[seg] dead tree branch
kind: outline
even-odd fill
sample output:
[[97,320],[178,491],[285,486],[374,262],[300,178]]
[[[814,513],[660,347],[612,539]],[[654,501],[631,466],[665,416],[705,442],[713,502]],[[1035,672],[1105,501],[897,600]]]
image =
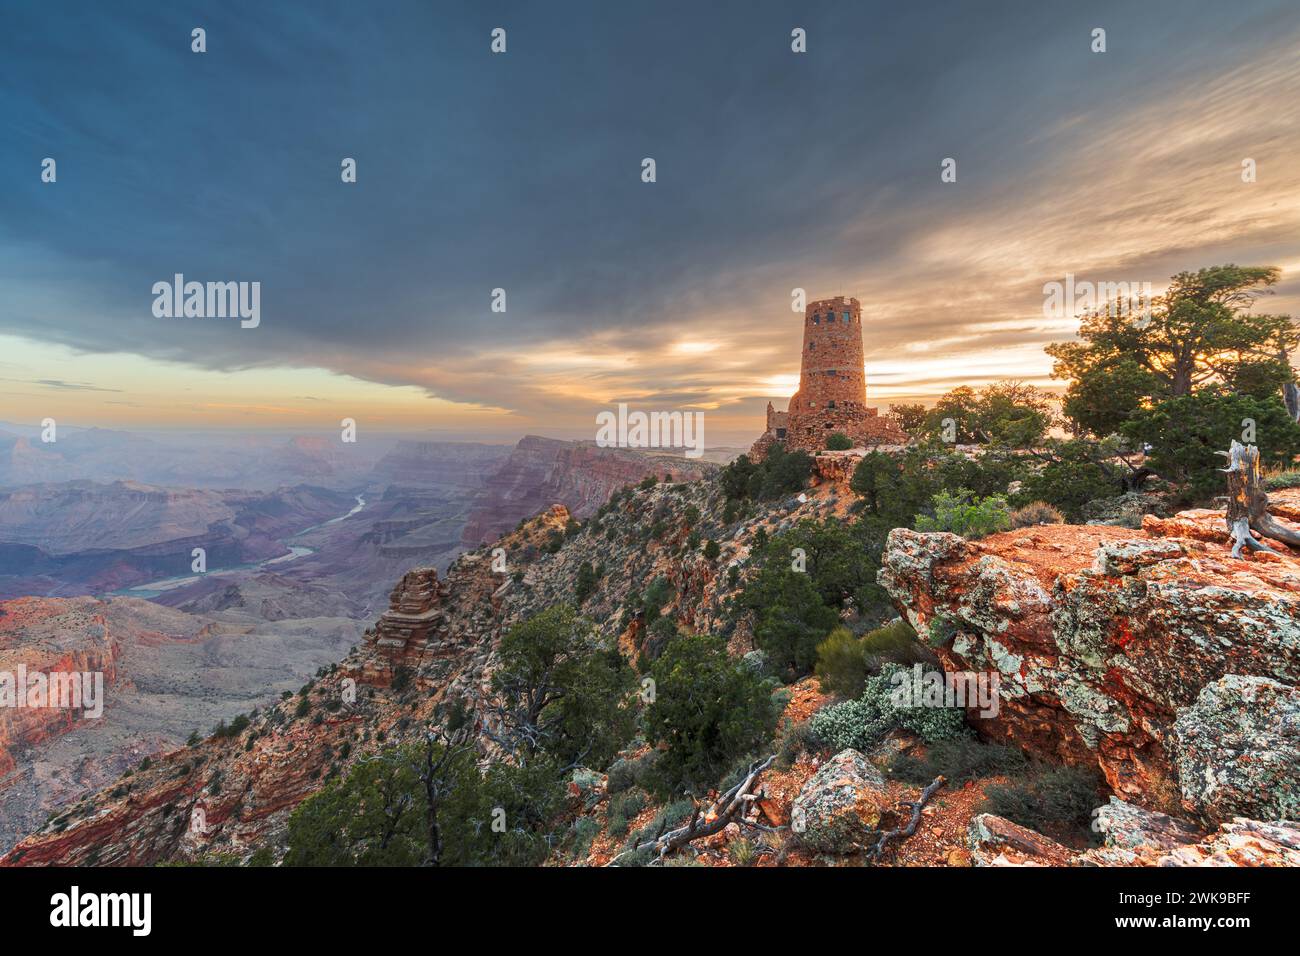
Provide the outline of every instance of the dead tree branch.
[[905,802],[903,806],[910,806],[912,810],[908,824],[904,827],[892,829],[881,832],[876,843],[867,849],[866,853],[868,860],[877,861],[891,841],[900,841],[914,834],[919,824],[924,808],[946,781],[944,776],[940,775],[924,789],[917,800]]
[[696,806],[687,825],[665,832],[661,832],[614,857],[607,865],[614,866],[624,857],[647,848],[655,848],[659,859],[697,839],[720,832],[740,814],[748,804],[757,798],[752,789],[758,778],[775,760],[774,754],[763,760],[751,764],[742,780],[719,797],[703,817],[705,822],[701,823],[700,807]]

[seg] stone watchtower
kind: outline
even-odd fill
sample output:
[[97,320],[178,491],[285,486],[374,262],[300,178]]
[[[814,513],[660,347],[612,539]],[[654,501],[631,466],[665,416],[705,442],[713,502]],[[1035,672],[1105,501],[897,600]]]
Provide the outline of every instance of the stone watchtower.
[[854,421],[866,412],[866,389],[860,302],[855,298],[838,297],[809,303],[805,313],[799,389],[789,403],[790,418],[818,417],[849,420],[842,414],[829,416],[823,413],[848,413]]
[[780,443],[789,450],[800,449],[814,453],[825,448],[828,437],[841,431],[858,447],[906,443],[910,439],[894,419],[879,415],[876,408],[866,406],[866,385],[861,307],[858,299],[841,296],[809,302],[805,310],[799,389],[790,400],[788,412],[777,412],[769,402],[766,433],[752,446],[751,459],[762,459],[773,444]]

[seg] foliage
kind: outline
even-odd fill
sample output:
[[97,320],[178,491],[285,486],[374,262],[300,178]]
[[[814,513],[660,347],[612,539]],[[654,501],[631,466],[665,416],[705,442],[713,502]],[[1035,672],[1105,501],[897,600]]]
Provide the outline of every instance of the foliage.
[[978,498],[965,488],[953,493],[941,491],[932,498],[931,507],[934,515],[917,514],[914,527],[919,531],[946,531],[971,539],[1006,530],[1010,527],[1010,512],[1006,498],[1000,495]]
[[1069,826],[1085,830],[1089,825],[1092,811],[1099,803],[1100,778],[1095,768],[1056,766],[1036,773],[1027,780],[988,787],[981,811],[996,814],[1035,831],[1047,827]]
[[895,757],[890,766],[890,773],[907,782],[919,785],[929,784],[936,776],[943,775],[950,785],[959,785],[968,780],[998,775],[1014,775],[1024,772],[1029,762],[1020,748],[982,742],[972,737],[958,736],[931,743],[920,756],[902,754]]
[[768,687],[759,677],[730,661],[723,639],[707,635],[686,635],[671,643],[651,669],[655,688],[654,700],[645,711],[645,730],[648,738],[667,747],[660,757],[655,771],[662,789],[675,792],[692,789],[706,790],[737,756],[752,751],[771,738],[776,718]]
[[931,742],[960,735],[965,732],[964,708],[900,707],[894,701],[893,696],[898,680],[907,679],[905,670],[897,664],[886,664],[879,675],[867,678],[862,695],[858,699],[824,707],[811,718],[811,729],[815,736],[836,751],[848,748],[866,750],[879,741],[890,731],[896,728],[911,730]]
[[878,673],[886,663],[910,665],[919,663],[937,667],[937,661],[918,639],[917,633],[904,618],[897,618],[863,635],[862,648],[868,672]]
[[993,383],[979,391],[964,385],[946,393],[926,415],[922,431],[926,436],[963,444],[994,444],[1014,448],[1032,448],[1044,438],[1052,421],[1050,399],[1047,393],[1033,386],[1014,381]]
[[1286,356],[1300,345],[1300,336],[1288,316],[1251,314],[1253,301],[1278,281],[1281,271],[1273,267],[1241,267],[1230,264],[1175,274],[1167,293],[1159,299],[1148,320],[1138,321],[1116,309],[1101,309],[1083,318],[1078,341],[1051,345],[1045,350],[1056,360],[1053,376],[1070,380],[1062,410],[1077,426],[1100,436],[1116,432],[1141,407],[1192,394],[1204,387],[1221,387],[1224,391],[1261,398],[1275,395],[1284,382],[1294,379]]
[[655,578],[643,594],[641,603],[644,610],[646,624],[652,624],[659,617],[663,606],[669,602],[674,596],[674,590],[667,577],[660,575]]
[[492,682],[504,700],[502,718],[521,758],[543,750],[565,765],[575,761],[603,767],[631,736],[635,714],[629,699],[636,677],[617,649],[569,605],[556,605],[512,627],[500,641],[498,666]]
[[816,664],[814,669],[822,691],[843,699],[854,699],[862,692],[867,675],[867,668],[861,640],[846,627],[840,626],[833,629],[827,637],[816,648]]
[[844,432],[834,432],[827,438],[825,446],[827,450],[848,450],[852,448],[853,444],[850,438]]
[[[872,537],[872,525],[860,522],[849,529],[837,521],[804,520],[755,549],[754,560],[759,570],[747,582],[739,602],[756,613],[754,633],[758,646],[767,652],[774,666],[805,674],[816,661],[816,647],[839,621],[839,611],[850,602],[870,617],[878,615],[888,606],[887,597],[875,580],[883,537]],[[797,551],[803,552],[802,571],[796,560]]]
[[1290,418],[1281,399],[1275,396],[1260,398],[1205,389],[1198,392],[1165,400],[1151,407],[1139,410],[1120,428],[1132,441],[1151,445],[1149,464],[1162,478],[1183,485],[1182,501],[1202,500],[1222,491],[1222,458],[1215,452],[1227,450],[1232,440],[1240,440],[1245,422],[1254,422],[1255,442],[1259,447],[1261,463],[1274,466],[1289,463],[1300,451],[1300,427]]
[[594,592],[600,577],[590,562],[583,562],[580,567],[574,583],[574,601],[579,605],[583,604],[590,595]]
[[774,444],[760,463],[753,463],[745,453],[723,468],[720,478],[721,487],[728,499],[770,500],[802,490],[811,474],[812,457],[803,451],[787,452],[781,444]]
[[289,818],[287,866],[410,866],[423,864],[524,866],[540,864],[550,850],[550,827],[563,804],[563,791],[553,766],[542,761],[526,767],[494,763],[480,774],[472,747],[460,745],[429,744],[390,749],[356,763],[345,778],[336,779],[298,806]]

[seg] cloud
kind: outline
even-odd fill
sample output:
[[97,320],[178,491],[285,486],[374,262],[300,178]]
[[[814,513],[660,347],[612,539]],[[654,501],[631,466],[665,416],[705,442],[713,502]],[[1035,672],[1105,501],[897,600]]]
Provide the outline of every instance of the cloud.
[[[1164,282],[1176,271],[1226,261],[1289,265],[1270,309],[1300,311],[1299,30],[1283,4],[1259,0],[1221,9],[1116,2],[1085,12],[991,4],[927,11],[778,3],[658,4],[646,9],[575,3],[571,18],[538,8],[511,11],[509,54],[486,52],[491,19],[471,4],[439,11],[413,0],[373,10],[327,2],[306,11],[252,4],[132,12],[85,4],[14,13],[14,29],[31,40],[0,64],[0,104],[15,131],[0,146],[0,172],[10,184],[0,222],[0,329],[98,356],[127,352],[269,382],[281,367],[325,368],[360,380],[412,388],[509,428],[582,427],[615,401],[711,408],[720,415],[754,415],[798,373],[800,322],[789,310],[790,290],[859,296],[863,303],[872,400],[933,395],[957,381],[1012,375],[1046,382],[1042,345],[1068,336],[1071,325],[1042,318],[1042,284],[1064,276]],[[222,319],[154,319],[150,287],[180,271],[189,279],[261,281],[262,325],[253,331]],[[290,408],[284,394],[196,402],[211,413]],[[190,54],[187,26],[202,10],[211,52]],[[59,183],[40,184],[30,157],[57,156]],[[808,28],[810,54],[788,52],[791,18]],[[1109,25],[1109,53],[1087,50],[1093,20]],[[958,183],[939,183],[939,159],[958,158]],[[341,157],[358,159],[358,183],[339,182]],[[659,182],[639,182],[641,157],[657,158]],[[1242,157],[1259,160],[1259,182],[1240,183]],[[507,289],[508,312],[489,311],[491,289]],[[69,391],[97,389],[48,376],[40,384]]]

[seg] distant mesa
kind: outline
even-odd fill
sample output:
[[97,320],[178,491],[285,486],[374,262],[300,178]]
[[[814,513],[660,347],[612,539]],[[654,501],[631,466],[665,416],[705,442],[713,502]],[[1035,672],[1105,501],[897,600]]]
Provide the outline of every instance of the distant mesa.
[[827,439],[836,432],[845,434],[856,447],[905,444],[911,439],[894,418],[879,415],[877,408],[866,406],[866,384],[860,302],[856,298],[838,297],[813,301],[806,306],[799,389],[789,402],[788,412],[779,412],[768,402],[766,432],[751,446],[750,460],[762,460],[774,444],[782,444],[786,450],[802,450],[812,453],[826,448]]

